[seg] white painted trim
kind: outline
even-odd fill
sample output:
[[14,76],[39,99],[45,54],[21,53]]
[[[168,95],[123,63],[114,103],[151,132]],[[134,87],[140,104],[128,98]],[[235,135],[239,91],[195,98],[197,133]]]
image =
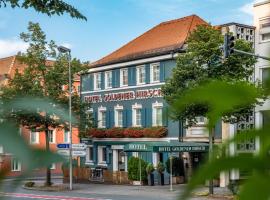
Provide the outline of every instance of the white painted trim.
[[[150,64],[150,83],[156,83],[160,82],[160,63],[154,63]],[[159,72],[158,81],[154,81],[153,79],[154,75],[153,77],[154,73],[154,67],[158,67],[157,66],[159,67]]]
[[98,146],[98,165],[102,165],[103,166],[107,165],[106,162],[106,160],[103,160],[103,149],[105,148],[106,150],[106,146]]
[[[142,123],[139,125],[137,125],[136,120],[136,114],[137,110],[142,109],[142,105],[140,104],[134,103],[136,104],[132,105],[132,126],[135,127],[142,127]],[[142,121],[142,111],[141,113],[141,123]]]
[[52,134],[52,142],[49,143],[51,144],[55,144],[56,142],[56,129],[51,130],[49,131],[53,131]]
[[[101,72],[96,72],[98,73],[94,73],[94,90],[99,91],[97,90],[101,90],[101,84],[102,82],[101,77],[102,79],[101,74]],[[97,84],[96,84],[99,78],[100,76],[100,87],[98,88],[97,89]]]
[[127,84],[124,85],[123,82],[124,78],[123,80],[123,71],[127,71],[127,82],[128,80],[128,68],[121,68],[120,71],[120,87],[126,87],[129,85]]
[[124,145],[112,145],[111,148],[112,150],[116,149],[114,150],[123,150],[124,149]]
[[[105,128],[106,126],[106,109],[107,111],[106,107],[100,106],[98,109],[98,128]],[[102,114],[105,113],[105,126],[102,125]]]
[[[34,132],[30,131],[30,144],[39,144],[39,132]],[[36,141],[32,142],[32,133],[35,133]]]
[[[109,89],[112,88],[112,71],[105,71],[104,77],[104,81],[105,89]],[[108,86],[108,77],[110,77],[111,81],[110,85],[111,83],[111,86]]]
[[[123,127],[123,106],[121,106],[117,104],[114,108],[114,117],[115,127]],[[122,124],[118,124],[119,112],[120,111],[122,111]]]
[[88,145],[86,149],[86,163],[94,163],[93,158],[92,159],[92,160],[89,159],[90,149],[91,148],[93,152],[93,145]]
[[149,62],[155,62],[163,60],[172,59],[177,57],[178,55],[178,53],[174,53],[176,54],[170,54],[159,56],[148,58],[136,60],[120,63],[108,65],[103,66],[99,67],[92,68],[87,71],[90,72],[94,72],[106,70],[117,68],[130,66],[133,65],[137,65]]
[[[70,143],[70,131],[68,131],[64,129],[63,136],[63,143]],[[65,137],[65,134],[67,134],[67,137]],[[67,140],[64,139],[67,138]]]
[[[152,104],[152,126],[161,126],[163,125],[162,123],[159,125],[157,123],[157,108],[161,108],[162,109],[163,107],[163,103],[160,103],[156,101],[156,102]],[[162,118],[162,121],[161,122],[164,120]],[[160,111],[162,112],[162,110]],[[163,113],[162,114],[163,116]]]
[[[21,171],[21,163],[18,159],[14,158],[12,158],[11,161],[11,171],[13,172],[17,172]],[[17,159],[15,160],[19,163],[17,163],[18,165],[18,169],[14,169],[13,167],[13,163],[15,159]]]
[[164,82],[158,82],[160,83],[155,83],[142,85],[130,86],[124,87],[114,88],[101,90],[95,91],[89,91],[81,92],[81,94],[86,94],[106,92],[114,91],[119,90],[133,89],[140,88],[155,86],[165,85],[164,84],[166,83]]
[[[139,85],[144,85],[146,82],[146,72],[145,65],[140,65],[136,67],[136,84]],[[143,78],[144,76],[143,82],[139,82],[139,70],[142,70],[144,75]]]

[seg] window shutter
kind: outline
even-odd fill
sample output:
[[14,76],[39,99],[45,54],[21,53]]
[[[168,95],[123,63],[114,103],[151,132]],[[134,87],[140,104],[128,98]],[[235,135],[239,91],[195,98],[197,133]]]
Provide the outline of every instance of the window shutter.
[[160,63],[160,82],[164,82],[165,80],[165,67],[164,63]]
[[132,86],[136,85],[136,67],[130,67],[128,71],[128,80],[129,84],[128,85]]
[[127,111],[125,108],[123,111],[123,127],[127,127],[127,122],[128,116],[127,115]]
[[146,127],[151,127],[152,125],[152,109],[150,108],[146,108]]
[[110,164],[110,152],[109,154],[110,150],[110,149],[107,145],[106,148],[106,163],[109,164]]
[[110,128],[110,112],[108,109],[106,112],[106,128]]
[[162,110],[162,125],[164,126],[168,126],[168,108],[167,107],[163,107]]
[[[89,86],[90,91],[93,91],[94,89],[94,76],[93,78],[94,75],[93,74],[89,74],[86,78],[87,79],[89,79],[89,83],[86,79],[85,83],[83,80],[83,86],[82,84],[83,89],[82,90],[84,91],[88,89]],[[87,85],[88,83],[89,85],[90,86]]]
[[103,72],[101,72],[101,89],[103,90],[105,87],[105,73]]
[[145,66],[145,81],[146,83],[150,83],[150,65],[148,64],[146,65]]
[[115,122],[114,115],[114,111],[113,110],[108,112],[110,112],[110,127],[115,127]]
[[98,148],[95,144],[93,147],[93,159],[94,163],[97,163],[98,149]]
[[141,118],[142,122],[142,126],[145,127],[146,127],[146,119],[147,121],[146,114],[146,108],[144,108],[143,107],[142,111],[141,115],[142,114]]
[[115,82],[114,80],[115,87],[120,87],[120,69],[113,70],[115,71]]
[[115,74],[115,70],[112,70],[112,88],[113,88],[117,87],[115,85],[116,79]]
[[132,125],[132,111],[133,110],[129,109],[125,112],[127,112],[127,123],[126,121],[127,127],[131,127]]

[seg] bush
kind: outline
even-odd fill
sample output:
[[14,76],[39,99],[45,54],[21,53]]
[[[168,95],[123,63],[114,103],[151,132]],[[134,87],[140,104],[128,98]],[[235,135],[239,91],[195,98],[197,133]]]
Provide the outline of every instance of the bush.
[[125,137],[134,138],[140,138],[144,136],[143,133],[143,129],[141,128],[128,128],[124,130],[124,133]]
[[141,175],[142,181],[146,181],[147,179],[146,166],[147,168],[147,162],[146,162],[143,160],[135,157],[131,157],[128,162],[128,176],[129,180],[135,181],[139,181],[140,179],[140,172],[139,163],[141,160]]
[[89,133],[90,137],[101,138],[106,138],[106,133],[105,129],[100,129],[92,128],[94,129],[90,129]]
[[147,175],[148,174],[150,174],[155,170],[153,164],[151,163],[149,163],[146,168]]
[[26,187],[34,187],[35,183],[36,182],[33,182],[29,181],[31,182],[27,182],[23,185]]
[[[173,171],[172,175],[175,176],[184,176],[184,163],[182,158],[177,157],[173,157],[172,160],[172,171]],[[170,157],[166,162],[166,168],[168,173],[172,173],[170,171]]]
[[163,163],[161,162],[159,162],[157,166],[157,171],[161,174],[165,171],[165,167]]
[[123,128],[113,127],[115,128],[105,129],[101,129],[93,128],[89,130],[88,134],[90,137],[99,138],[125,138],[123,137],[130,138],[140,138],[144,137],[155,138],[161,138],[166,136],[168,131],[166,127],[161,127],[141,128]]
[[155,138],[161,138],[166,136],[168,131],[167,128],[163,127],[152,127],[150,128],[145,128],[143,131],[143,133],[144,137]]
[[124,136],[124,130],[125,129],[121,128],[113,127],[115,128],[108,129],[105,131],[106,137],[111,138],[123,138]]

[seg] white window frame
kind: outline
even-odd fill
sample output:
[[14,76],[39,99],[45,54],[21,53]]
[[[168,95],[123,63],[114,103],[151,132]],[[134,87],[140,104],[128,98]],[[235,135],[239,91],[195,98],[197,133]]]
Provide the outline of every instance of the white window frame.
[[51,170],[55,170],[56,168],[56,164],[54,163],[52,163],[50,167]]
[[[21,162],[16,158],[12,157],[11,162],[11,171],[16,172],[22,171],[21,170]],[[18,162],[17,163],[17,167],[15,170],[14,165],[14,161]]]
[[[92,159],[89,159],[90,153],[90,149],[91,147],[92,151],[94,150],[93,147],[94,149],[93,145],[88,145],[86,149],[86,156],[87,154],[86,159],[86,163],[89,163],[94,164],[94,161],[92,157]],[[94,151],[93,153],[93,157],[94,157]]]
[[262,43],[269,42],[270,42],[270,38],[265,40],[263,40],[263,35],[268,34],[270,34],[270,32],[266,32],[268,33],[261,33],[260,35],[260,39]]
[[[96,72],[98,73],[94,73],[94,90],[101,90],[101,85],[102,81],[101,78],[102,80],[101,73],[102,72]],[[97,81],[100,82],[100,87],[98,87],[97,82]]]
[[[98,128],[106,128],[106,119],[107,121],[106,116],[106,111],[107,111],[106,107],[102,107],[102,106],[98,108]],[[105,113],[105,121],[103,126],[102,114]]]
[[[195,117],[197,122],[196,125],[206,125],[208,122],[207,118],[202,116],[199,116]],[[202,119],[203,117],[203,121],[198,120],[198,119]]]
[[[39,144],[39,132],[30,131],[30,144]],[[36,134],[35,135],[36,140],[34,141],[32,141],[32,134]]]
[[[3,146],[0,145],[0,154],[3,154],[4,153],[4,149]],[[0,160],[1,162],[1,158]]]
[[107,161],[105,159],[104,161],[103,152],[104,147],[105,148],[107,152],[106,146],[98,146],[98,165],[101,165],[106,166],[107,165]]
[[[163,103],[156,102],[152,104],[152,126],[163,126],[163,112],[162,114]],[[162,113],[161,120],[161,124],[157,124],[157,109],[161,109],[161,115]]]
[[[115,127],[123,127],[123,116],[124,118],[123,114],[123,106],[120,106],[118,105],[114,107],[114,115]],[[117,123],[119,122],[119,111],[121,111],[122,113],[122,124]]]
[[[123,87],[128,86],[128,68],[124,68],[120,69],[120,87]],[[123,74],[125,74],[122,72],[127,71],[127,84],[124,84],[124,79],[123,76],[124,78]]]
[[[105,71],[105,76],[104,74],[105,78],[105,89],[109,89],[112,88],[112,71]],[[111,83],[110,81],[110,85],[109,87],[108,83],[109,85],[108,78],[110,75]]]
[[[156,83],[160,82],[160,63],[154,63],[150,65],[150,82],[152,83]],[[158,79],[159,80],[154,80],[154,71],[155,67],[158,67],[159,68]]]
[[[139,65],[141,66],[137,66],[136,69],[136,81],[137,85],[141,85],[145,84],[146,74],[145,65]],[[140,68],[141,69],[145,70],[144,71],[144,79],[141,83],[139,80],[140,80],[139,75]]]
[[140,119],[141,124],[137,124],[136,118],[137,112],[137,110],[141,109],[140,110],[142,111],[142,106],[143,105],[139,104],[135,103],[137,104],[132,105],[132,123],[133,127],[142,127],[142,112],[141,113],[141,121]]
[[51,144],[55,144],[56,142],[56,129],[52,129],[54,130],[48,130],[51,131],[52,131],[52,140],[51,142],[51,138],[50,131],[49,134],[49,143]]
[[[63,136],[63,143],[70,143],[70,131],[64,129]],[[65,134],[67,134],[67,140],[65,140],[66,136],[65,138]]]

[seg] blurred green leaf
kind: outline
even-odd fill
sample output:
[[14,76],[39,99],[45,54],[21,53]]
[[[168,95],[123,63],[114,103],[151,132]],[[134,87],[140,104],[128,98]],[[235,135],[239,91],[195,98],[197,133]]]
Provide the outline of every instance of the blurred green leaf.
[[258,102],[257,97],[261,95],[261,91],[253,85],[243,81],[238,81],[230,83],[223,81],[213,80],[203,85],[187,91],[180,95],[172,106],[172,112],[185,112],[186,107],[196,104],[201,104],[206,105],[210,108],[207,114],[207,118],[209,119],[209,128],[212,128],[221,116],[228,115],[229,113],[242,108],[243,107],[256,104]]

